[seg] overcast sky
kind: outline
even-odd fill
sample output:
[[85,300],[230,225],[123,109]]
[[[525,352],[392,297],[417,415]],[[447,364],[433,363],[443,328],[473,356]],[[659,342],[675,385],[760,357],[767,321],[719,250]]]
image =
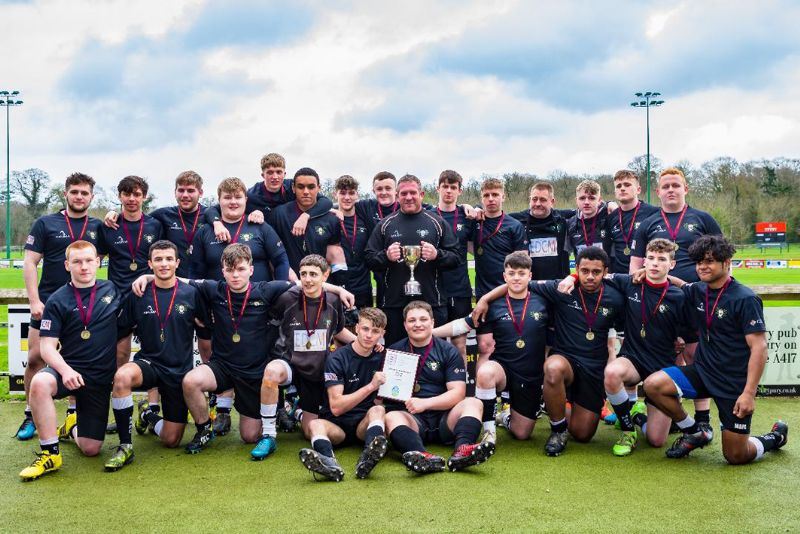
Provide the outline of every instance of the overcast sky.
[[162,206],[170,201],[174,176],[190,168],[204,176],[209,194],[222,177],[239,176],[249,184],[258,179],[260,157],[270,151],[286,155],[289,174],[301,166],[315,167],[325,179],[351,173],[366,191],[376,171],[409,172],[432,181],[443,168],[454,168],[467,178],[516,170],[545,176],[556,170],[578,173],[612,173],[645,151],[645,110],[629,107],[636,91],[659,90],[667,103],[651,112],[651,151],[666,163],[686,159],[696,164],[723,154],[742,161],[780,156],[797,157],[800,144],[800,3],[789,1],[648,2],[412,1],[401,2],[133,1],[92,2],[76,0],[23,2],[0,0],[0,89],[20,89],[25,105],[11,110],[12,169],[42,167],[58,182],[76,169],[88,173],[107,188],[129,173],[147,177]]

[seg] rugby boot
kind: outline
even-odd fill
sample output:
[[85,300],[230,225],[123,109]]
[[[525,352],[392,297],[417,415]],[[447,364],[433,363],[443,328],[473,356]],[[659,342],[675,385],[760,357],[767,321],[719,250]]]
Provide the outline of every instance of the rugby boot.
[[114,453],[104,465],[106,471],[116,471],[132,462],[134,458],[133,446],[130,444],[121,444],[116,449]]
[[689,455],[692,450],[704,447],[711,442],[711,437],[704,430],[700,430],[692,434],[685,433],[678,437],[670,448],[665,451],[666,456],[670,458],[683,458]]
[[435,455],[426,451],[408,451],[402,455],[402,461],[408,469],[420,474],[425,474],[445,471],[445,460],[441,456]]
[[29,481],[34,480],[47,473],[58,470],[62,464],[62,454],[52,454],[48,451],[35,452],[36,458],[30,465],[22,470],[19,475],[23,481]]
[[323,455],[312,449],[304,448],[299,453],[300,460],[307,469],[313,473],[318,474],[330,480],[338,482],[342,481],[345,473],[334,457],[330,457]]
[[471,466],[477,465],[486,461],[494,454],[495,448],[494,443],[488,442],[482,442],[474,444],[465,444],[458,447],[448,460],[447,465],[450,471],[459,471]]
[[263,436],[261,438],[251,452],[251,459],[255,461],[261,461],[269,455],[276,451],[277,447],[276,437],[272,436]]
[[386,454],[388,447],[388,443],[386,437],[382,435],[378,435],[367,444],[361,454],[356,464],[356,477],[360,479],[366,478],[378,463]]
[[35,435],[36,431],[35,424],[31,416],[26,414],[26,415],[16,433],[15,436],[18,440],[23,441],[30,440]]

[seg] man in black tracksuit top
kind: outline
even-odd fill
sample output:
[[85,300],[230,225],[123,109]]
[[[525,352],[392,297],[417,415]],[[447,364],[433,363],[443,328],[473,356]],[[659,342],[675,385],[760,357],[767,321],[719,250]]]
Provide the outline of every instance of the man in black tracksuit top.
[[[447,320],[446,296],[443,291],[442,270],[455,268],[460,261],[457,252],[458,242],[451,228],[437,215],[423,210],[422,205],[423,192],[420,180],[413,175],[406,175],[398,181],[398,193],[401,209],[381,221],[370,236],[364,255],[369,267],[380,275],[378,283],[382,288],[378,305],[387,315],[388,321],[385,339],[387,345],[404,337],[402,308],[412,300],[424,300],[432,306],[436,325],[444,324]],[[402,249],[404,245],[421,245],[420,259],[414,271],[415,279],[420,283],[422,295],[414,297],[405,296],[404,286],[410,277],[409,269],[403,262]]]

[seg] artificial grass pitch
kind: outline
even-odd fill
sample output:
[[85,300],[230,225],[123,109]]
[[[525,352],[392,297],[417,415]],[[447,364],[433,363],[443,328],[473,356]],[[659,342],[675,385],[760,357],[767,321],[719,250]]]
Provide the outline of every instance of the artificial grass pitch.
[[[250,446],[240,442],[237,431],[214,440],[208,449],[197,455],[162,448],[153,436],[134,436],[135,462],[116,473],[103,472],[103,464],[118,439],[108,435],[102,456],[84,459],[73,443],[62,443],[63,469],[26,484],[20,481],[17,473],[34,458],[31,452],[38,449],[37,441],[19,442],[11,437],[19,422],[23,406],[13,402],[0,402],[0,505],[5,529],[58,532],[212,532],[216,531],[363,532],[501,532],[515,531],[606,532],[719,532],[798,531],[800,522],[797,506],[800,490],[797,423],[800,419],[800,403],[794,398],[758,399],[752,433],[768,431],[774,419],[782,418],[790,424],[789,442],[783,449],[754,464],[732,467],[723,461],[717,415],[711,405],[715,434],[714,443],[682,460],[668,460],[662,451],[642,443],[631,457],[617,458],[609,452],[619,432],[602,424],[591,444],[569,443],[564,456],[547,458],[542,449],[549,430],[547,417],[540,420],[530,441],[516,441],[499,428],[497,452],[488,463],[457,473],[448,472],[421,476],[408,472],[391,450],[367,480],[356,480],[353,469],[360,450],[354,447],[339,450],[336,455],[347,473],[343,482],[316,482],[298,460],[298,450],[309,445],[296,433],[279,435],[278,452],[260,463],[249,460]],[[449,456],[449,448],[431,447],[431,451]],[[189,425],[183,443],[190,439],[195,429]],[[58,403],[58,415],[63,418],[64,404]]]

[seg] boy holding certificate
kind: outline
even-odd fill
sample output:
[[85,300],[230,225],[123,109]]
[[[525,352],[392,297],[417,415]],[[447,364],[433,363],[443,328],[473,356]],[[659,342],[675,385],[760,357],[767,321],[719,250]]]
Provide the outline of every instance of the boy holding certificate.
[[312,420],[309,425],[312,448],[303,448],[299,454],[301,462],[309,470],[331,480],[341,481],[344,473],[333,452],[333,447],[364,441],[365,447],[356,465],[356,477],[365,479],[387,452],[387,442],[384,432],[385,407],[374,404],[378,390],[387,378],[381,370],[384,358],[379,342],[385,333],[386,315],[377,308],[360,309],[355,341],[338,349],[326,359],[324,377],[327,393],[318,419]]
[[403,402],[387,402],[386,428],[395,449],[402,453],[402,461],[409,469],[421,474],[444,471],[445,463],[443,458],[426,451],[424,443],[454,444],[454,452],[447,462],[447,466],[452,472],[485,462],[494,453],[494,444],[490,442],[476,443],[481,430],[482,404],[477,398],[465,398],[466,388],[464,363],[458,350],[450,343],[433,337],[433,310],[427,302],[413,301],[403,309],[404,324],[408,337],[396,342],[390,349],[416,354],[419,358],[418,369],[411,397]]

